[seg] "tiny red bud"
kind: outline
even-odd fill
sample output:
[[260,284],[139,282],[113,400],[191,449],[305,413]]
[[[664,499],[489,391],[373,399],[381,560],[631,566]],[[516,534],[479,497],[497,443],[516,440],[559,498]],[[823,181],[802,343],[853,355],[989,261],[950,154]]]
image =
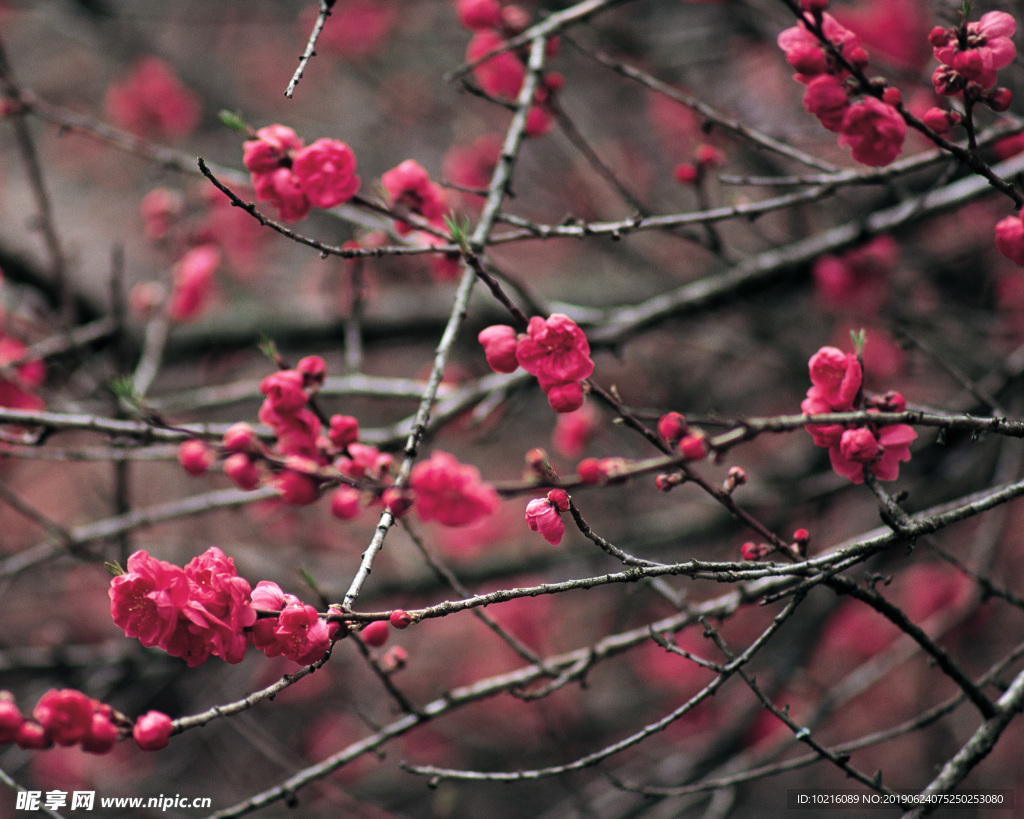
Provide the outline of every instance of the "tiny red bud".
[[228,452],[237,453],[241,452],[253,454],[258,450],[258,441],[255,429],[245,422],[238,422],[229,427],[225,432],[222,439],[222,445]]
[[900,104],[902,101],[902,92],[897,88],[889,86],[884,90],[882,98],[885,103],[895,106]]
[[198,476],[204,474],[214,462],[216,453],[203,441],[196,439],[192,439],[182,443],[178,450],[178,460],[183,469],[192,476]]
[[934,47],[940,47],[946,45],[950,38],[951,32],[947,29],[937,26],[931,30],[928,36],[928,43]]
[[679,163],[674,169],[673,174],[676,181],[681,184],[688,185],[695,183],[699,177],[699,172],[696,166],[691,163]]
[[697,146],[695,154],[697,164],[703,167],[713,167],[722,165],[725,161],[725,156],[722,151],[709,144],[703,143]]
[[1013,95],[1010,89],[1003,87],[999,87],[992,90],[985,98],[986,103],[994,112],[1005,112],[1010,106],[1013,99]]
[[799,544],[806,545],[809,541],[810,536],[807,530],[803,528],[798,528],[793,534],[793,540]]
[[413,493],[408,489],[393,487],[389,487],[383,491],[382,499],[387,509],[394,517],[399,518],[403,516],[409,510],[413,504],[415,499]]
[[547,498],[549,502],[557,508],[561,512],[566,512],[569,508],[569,499],[567,493],[559,487],[548,492]]
[[396,629],[404,629],[411,625],[414,621],[412,617],[407,611],[401,610],[395,610],[390,613],[389,620],[392,627]]
[[678,446],[678,450],[688,461],[700,460],[706,457],[708,451],[706,445],[703,433],[692,433],[683,437],[679,442]]
[[690,431],[686,419],[682,414],[673,411],[662,415],[658,422],[657,427],[659,435],[670,444],[675,444]]
[[588,485],[599,484],[605,477],[597,458],[589,457],[580,461],[577,467],[577,474],[581,482]]
[[303,383],[305,388],[318,388],[323,385],[326,377],[326,363],[322,357],[314,355],[302,358],[297,364],[296,369],[303,377]]

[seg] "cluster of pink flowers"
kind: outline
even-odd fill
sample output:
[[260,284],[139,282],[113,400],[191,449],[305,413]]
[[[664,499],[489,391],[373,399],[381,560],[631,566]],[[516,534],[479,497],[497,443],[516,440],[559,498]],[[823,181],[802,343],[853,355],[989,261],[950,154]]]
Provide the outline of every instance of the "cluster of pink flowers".
[[551,545],[558,545],[564,535],[565,527],[561,517],[561,513],[569,510],[569,500],[565,491],[561,489],[553,489],[543,498],[535,498],[526,505],[525,518],[530,530],[540,533]]
[[201,114],[201,107],[198,97],[181,84],[171,67],[158,58],[149,57],[136,61],[127,77],[110,84],[105,100],[105,110],[115,124],[136,134],[153,139],[180,138],[189,135],[198,124]]
[[488,364],[495,372],[510,373],[521,367],[536,377],[552,408],[559,413],[573,412],[581,407],[583,402],[582,381],[590,376],[595,368],[590,356],[590,347],[585,335],[575,322],[563,314],[552,314],[547,320],[536,316],[530,319],[526,334],[517,334],[512,327],[505,325],[493,325],[480,332],[477,338],[483,347]]
[[67,747],[78,745],[86,752],[100,754],[108,753],[120,738],[126,735],[130,727],[138,745],[144,750],[157,750],[166,746],[173,729],[173,723],[169,717],[157,711],[151,711],[139,718],[133,726],[130,720],[107,705],[75,689],[50,689],[40,698],[30,717],[24,716],[9,692],[0,692],[0,744],[13,742],[23,749],[45,750],[57,745]]
[[[472,63],[501,48],[507,38],[525,30],[531,22],[528,13],[521,7],[511,3],[503,5],[497,0],[456,0],[456,10],[460,23],[474,33],[466,52],[466,61]],[[505,100],[513,100],[517,98],[524,82],[526,67],[520,54],[509,51],[503,51],[474,66],[473,74],[482,89],[491,96]],[[553,95],[561,89],[565,79],[559,74],[551,71],[541,79],[529,112],[525,132],[527,136],[540,136],[549,131],[552,124],[550,105]],[[549,41],[549,57],[557,50],[557,39]]]
[[[313,662],[325,653],[339,626],[329,625],[319,618],[315,610],[291,595],[285,595],[273,582],[261,581],[253,591],[248,581],[237,575],[233,560],[216,547],[210,547],[205,553],[195,558],[182,568],[152,557],[145,551],[138,551],[128,558],[128,571],[113,578],[109,590],[113,621],[130,637],[137,637],[144,646],[161,648],[171,655],[184,659],[189,667],[194,667],[217,655],[229,663],[240,663],[250,642],[271,657],[281,655],[303,664]],[[258,617],[258,612],[277,613],[276,617]]]
[[[806,427],[817,446],[828,449],[834,471],[858,485],[864,481],[864,468],[868,467],[878,480],[890,481],[898,478],[899,464],[910,460],[909,446],[917,436],[916,432],[907,424],[877,425],[813,424]],[[812,385],[801,405],[802,412],[809,414],[821,414],[865,409],[871,412],[902,412],[907,408],[904,398],[896,392],[865,398],[862,389],[863,371],[857,356],[832,347],[822,347],[809,359],[809,369]]]
[[307,147],[291,128],[276,124],[257,130],[255,139],[244,142],[243,161],[250,174],[257,199],[275,204],[283,221],[298,221],[307,215],[311,207],[330,208],[348,201],[359,190],[360,180],[356,173],[356,157],[347,144],[337,140],[320,138]]
[[967,91],[973,98],[982,100],[998,111],[1005,111],[1013,97],[1009,90],[996,88],[998,70],[1009,66],[1017,54],[1012,38],[1015,33],[1015,19],[1005,12],[993,11],[983,14],[977,22],[968,23],[958,28],[947,29],[935,27],[929,36],[935,58],[941,63],[932,76],[932,82],[938,95],[950,96]]
[[233,560],[216,547],[212,547],[182,568],[154,558],[141,549],[129,557],[127,571],[113,578],[109,590],[113,621],[130,637],[137,637],[144,646],[161,648],[171,655],[185,660],[190,668],[203,663],[212,655],[219,656],[228,662],[237,663],[243,659],[248,641],[244,630],[254,624],[256,617],[249,600],[251,590],[248,582],[236,574]]
[[[223,434],[220,449],[225,456],[223,471],[238,488],[249,491],[264,483],[266,464],[277,471],[273,479],[283,501],[294,506],[316,502],[326,484],[339,484],[331,495],[330,513],[341,520],[354,520],[365,506],[381,502],[398,517],[412,506],[423,521],[435,520],[446,526],[464,526],[478,521],[496,511],[500,502],[493,487],[481,480],[478,468],[462,464],[450,454],[439,451],[413,467],[407,490],[388,485],[394,457],[359,441],[359,422],[355,417],[337,414],[330,417],[327,430],[307,403],[326,379],[326,363],[318,356],[307,356],[293,369],[281,370],[265,378],[260,387],[265,397],[258,419],[272,429],[277,439],[273,446],[263,446],[251,425],[241,422],[234,424]],[[217,459],[219,453],[207,443],[194,439],[181,443],[178,453],[179,463],[191,475],[205,474]]]
[[[906,123],[894,105],[899,105],[900,95],[896,88],[887,88],[882,100],[866,94],[855,101],[851,100],[852,89],[845,81],[849,74],[846,65],[861,70],[867,67],[868,55],[857,36],[840,24],[835,18],[821,10],[827,3],[804,2],[803,6],[812,8],[797,25],[780,32],[777,41],[789,64],[797,70],[794,79],[806,85],[804,105],[808,112],[814,114],[825,128],[839,134],[839,144],[850,148],[854,160],[870,166],[884,166],[895,160],[901,152],[906,135]],[[820,25],[822,33],[846,63],[839,61],[808,27]]]

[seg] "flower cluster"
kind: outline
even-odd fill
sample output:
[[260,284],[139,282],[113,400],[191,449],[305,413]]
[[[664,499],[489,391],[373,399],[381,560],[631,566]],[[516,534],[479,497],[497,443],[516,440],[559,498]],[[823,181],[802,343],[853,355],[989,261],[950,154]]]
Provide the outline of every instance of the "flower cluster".
[[[798,24],[781,32],[776,40],[789,62],[797,71],[793,78],[806,85],[804,105],[808,112],[814,114],[825,128],[839,134],[839,144],[850,148],[854,160],[870,166],[884,166],[895,160],[901,152],[906,135],[906,123],[894,106],[899,103],[899,91],[893,88],[887,89],[882,100],[866,94],[855,101],[851,100],[852,89],[846,81],[849,75],[848,66],[862,71],[868,65],[868,55],[857,36],[839,23],[834,17],[816,7],[814,13],[806,12]],[[821,33],[834,50],[825,48],[813,30],[820,28]]]
[[563,489],[553,489],[543,498],[537,498],[530,501],[527,505],[525,513],[526,522],[531,530],[540,533],[551,545],[558,545],[565,531],[565,527],[561,517],[561,513],[569,510],[569,498]]
[[320,138],[307,147],[291,128],[276,124],[257,130],[255,139],[244,142],[243,161],[250,174],[257,198],[277,206],[281,220],[292,222],[305,218],[311,207],[330,208],[348,201],[359,190],[360,180],[356,173],[356,158],[348,145],[337,140]]
[[15,742],[20,748],[42,750],[56,745],[67,746],[79,745],[87,752],[101,754],[109,752],[121,734],[115,714],[111,708],[79,691],[72,689],[50,689],[40,698],[30,717],[23,716],[12,697],[6,692],[0,693],[0,743]]
[[575,322],[563,314],[556,313],[545,319],[536,316],[530,319],[526,333],[517,335],[512,327],[505,325],[493,325],[480,332],[477,338],[483,347],[488,364],[495,372],[510,373],[521,367],[536,377],[552,408],[559,413],[573,412],[581,407],[583,402],[582,381],[592,375],[594,364],[590,357],[590,347],[585,335]]
[[1015,58],[1016,50],[1012,38],[1015,33],[1015,19],[1005,12],[994,11],[983,14],[977,22],[966,23],[958,28],[945,29],[937,26],[930,32],[929,39],[935,57],[940,64],[933,74],[932,81],[936,92],[944,97],[964,92],[972,99],[983,101],[997,111],[1006,111],[1013,96],[1007,88],[996,88],[998,70],[1009,66]]
[[[857,485],[864,481],[864,468],[868,467],[878,480],[890,481],[898,478],[899,464],[910,460],[909,444],[918,436],[908,424],[896,424],[881,426],[873,424],[859,425],[830,424],[806,426],[817,446],[828,449],[833,469]],[[808,360],[812,385],[801,405],[802,412],[809,414],[820,414],[851,411],[863,408],[871,412],[903,412],[907,404],[899,393],[893,392],[865,399],[862,390],[863,371],[857,356],[831,347],[822,347]]]
[[[189,667],[194,667],[217,655],[230,663],[240,663],[250,642],[271,657],[281,655],[300,663],[311,663],[324,655],[338,628],[323,621],[314,609],[269,581],[261,581],[254,590],[247,581],[236,574],[233,560],[216,547],[211,548],[181,568],[139,550],[128,558],[128,571],[113,578],[109,590],[113,621],[130,637],[137,637],[144,646],[161,648],[171,655],[184,659]],[[259,613],[278,615],[257,618]]]
[[128,571],[113,578],[109,590],[112,618],[128,637],[137,637],[144,646],[161,648],[171,655],[185,660],[189,667],[195,667],[214,655],[234,664],[243,659],[249,640],[244,630],[254,624],[256,615],[250,603],[249,581],[237,576],[233,561],[216,547],[210,547],[205,553],[193,559],[183,568],[152,557],[142,549],[128,558]]
[[[529,25],[529,16],[523,8],[514,4],[502,5],[496,0],[456,0],[456,11],[461,24],[474,33],[467,47],[466,62],[476,63],[487,55],[500,50],[507,38],[519,33]],[[473,67],[473,74],[482,89],[491,96],[505,100],[513,100],[517,98],[524,82],[526,67],[521,55],[510,51],[501,51]],[[528,113],[525,134],[530,137],[542,135],[550,130],[552,123],[550,107],[554,95],[563,85],[563,76],[551,71],[542,78],[535,93],[533,104]],[[549,41],[549,57],[558,48],[556,39]]]
[[[225,456],[223,472],[238,487],[249,492],[263,483],[268,469],[274,470],[273,481],[283,501],[293,506],[316,502],[325,486],[336,485],[330,501],[330,513],[343,521],[357,518],[364,506],[382,503],[398,517],[413,505],[422,521],[435,520],[448,527],[472,524],[495,512],[499,503],[495,489],[481,480],[479,471],[444,452],[435,452],[432,457],[413,466],[407,490],[389,485],[393,457],[374,446],[359,442],[359,422],[355,417],[337,414],[330,417],[327,430],[308,402],[326,379],[326,364],[319,356],[309,356],[300,360],[294,369],[283,369],[265,378],[260,387],[265,397],[258,419],[272,429],[277,439],[271,447],[261,443],[251,425],[241,422],[234,424],[223,434],[220,449]],[[179,445],[178,462],[191,475],[203,475],[217,459],[218,451],[201,440],[191,439]]]

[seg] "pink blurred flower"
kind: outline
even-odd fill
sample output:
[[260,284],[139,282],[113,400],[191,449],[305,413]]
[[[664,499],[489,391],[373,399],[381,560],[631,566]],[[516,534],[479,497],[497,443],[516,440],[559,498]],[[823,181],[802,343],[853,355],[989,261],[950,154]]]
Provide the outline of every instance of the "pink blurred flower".
[[293,129],[278,123],[256,130],[256,139],[246,141],[243,145],[243,165],[253,174],[264,174],[273,172],[287,164],[296,151],[302,149],[304,144]]
[[817,258],[812,269],[816,296],[823,305],[836,312],[875,315],[888,297],[888,279],[898,259],[898,244],[889,236],[879,236],[862,246],[839,256],[828,255]]
[[292,171],[311,206],[323,208],[331,208],[352,198],[360,186],[360,179],[355,173],[356,159],[351,149],[343,142],[330,139],[318,139],[310,145],[297,151],[293,160]]
[[215,461],[216,455],[212,448],[203,441],[195,438],[182,443],[178,449],[178,462],[188,474],[195,476],[204,474]]
[[[408,159],[383,174],[381,180],[393,206],[423,217],[429,223],[440,224],[447,207],[443,192],[440,187],[431,181],[426,170],[414,160]],[[404,235],[409,233],[415,228],[399,219],[396,223],[396,229]]]
[[[525,77],[525,66],[519,58],[509,51],[504,51],[477,65],[472,70],[475,78],[485,92],[495,97],[511,100],[517,98]],[[466,62],[474,62],[502,46],[504,41],[500,35],[492,30],[481,30],[476,32],[468,44],[466,52]]]
[[188,250],[175,265],[169,311],[172,319],[176,321],[186,321],[197,317],[208,306],[213,286],[213,276],[221,262],[221,251],[213,244],[205,244]]
[[581,456],[598,425],[598,412],[588,403],[574,412],[559,414],[552,435],[552,443],[556,451],[567,458],[577,459]]
[[[318,51],[323,50],[349,60],[365,59],[374,55],[383,47],[400,16],[401,8],[388,0],[344,0],[335,4],[330,17],[317,42]],[[299,34],[304,42],[308,37],[319,10],[318,4],[306,8],[298,18]]]
[[498,28],[501,24],[501,6],[498,0],[456,0],[456,11],[460,24],[464,27],[471,30],[478,30],[490,28]]
[[415,492],[415,509],[419,517],[424,521],[436,520],[445,526],[464,526],[474,523],[495,512],[499,506],[498,494],[493,487],[481,480],[480,473],[476,467],[462,464],[450,454],[436,450],[429,460],[418,462],[412,469],[409,485]]
[[194,130],[200,120],[201,106],[197,96],[183,86],[167,63],[151,56],[137,61],[127,76],[119,81],[112,82],[107,92],[105,106],[108,115],[117,126],[148,138],[157,139],[185,137]]
[[907,129],[904,119],[893,107],[873,97],[866,97],[845,110],[840,128],[839,145],[850,147],[853,158],[857,161],[870,166],[884,166],[894,161],[902,151]]

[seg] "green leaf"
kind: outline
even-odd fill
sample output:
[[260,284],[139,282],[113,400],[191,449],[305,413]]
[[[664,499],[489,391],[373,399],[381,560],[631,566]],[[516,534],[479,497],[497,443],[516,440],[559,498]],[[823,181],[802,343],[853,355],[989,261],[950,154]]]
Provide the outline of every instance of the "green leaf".
[[250,134],[253,130],[245,121],[239,112],[234,112],[223,109],[218,114],[221,123],[233,130],[244,133]]
[[109,574],[113,577],[120,576],[126,574],[125,570],[120,564],[116,562],[104,562],[104,567]]

